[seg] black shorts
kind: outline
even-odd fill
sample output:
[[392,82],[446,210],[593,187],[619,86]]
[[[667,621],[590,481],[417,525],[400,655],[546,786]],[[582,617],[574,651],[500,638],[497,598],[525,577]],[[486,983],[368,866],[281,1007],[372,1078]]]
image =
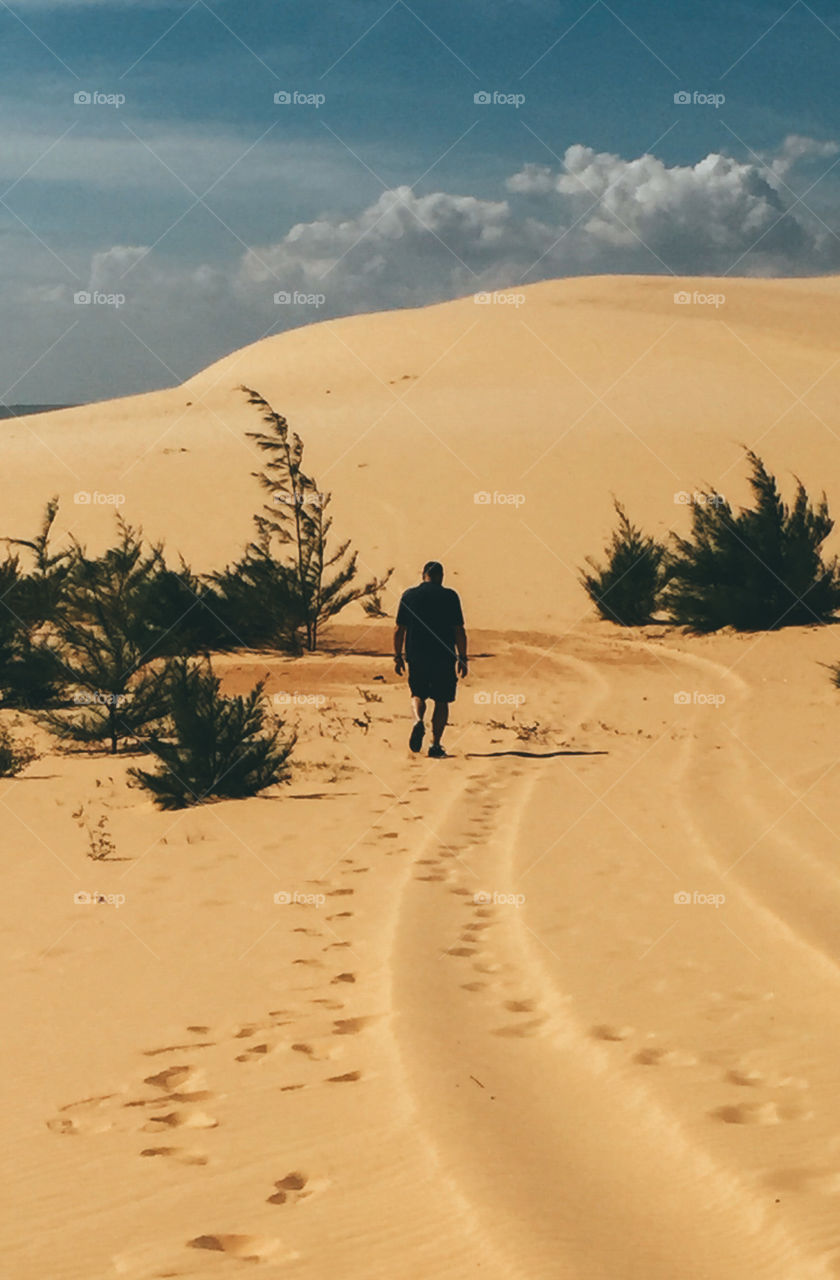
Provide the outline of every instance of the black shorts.
[[408,661],[408,674],[410,691],[413,696],[436,701],[451,702],[455,701],[457,684],[455,660],[441,659],[427,660],[416,658]]

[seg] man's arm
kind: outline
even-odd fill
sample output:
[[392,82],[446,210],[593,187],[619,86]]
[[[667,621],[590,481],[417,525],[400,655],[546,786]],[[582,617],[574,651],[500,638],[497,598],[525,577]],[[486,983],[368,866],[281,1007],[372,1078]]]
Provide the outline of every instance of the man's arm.
[[457,625],[455,629],[455,643],[458,656],[458,674],[463,677],[467,675],[467,666],[468,662],[467,653],[467,636],[463,625]]
[[402,675],[404,671],[403,650],[406,633],[406,627],[399,624],[395,627],[393,640],[394,648],[395,671],[397,675]]

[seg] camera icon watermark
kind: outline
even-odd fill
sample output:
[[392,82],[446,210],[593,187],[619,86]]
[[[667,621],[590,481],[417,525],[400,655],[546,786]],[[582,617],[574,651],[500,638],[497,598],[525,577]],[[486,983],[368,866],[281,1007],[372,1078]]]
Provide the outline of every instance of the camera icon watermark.
[[110,306],[118,309],[126,303],[125,294],[119,293],[110,294],[99,291],[82,290],[74,292],[73,299],[74,305],[93,306]]
[[508,494],[497,491],[476,491],[473,500],[475,505],[490,506],[488,505],[511,506],[517,508],[525,503],[525,495],[513,493]]
[[704,293],[700,291],[689,292],[685,291],[679,291],[674,293],[674,304],[679,305],[691,305],[712,306],[716,309],[726,304],[726,295],[715,293]]
[[118,109],[126,103],[126,96],[120,93],[105,93],[98,91],[75,91],[73,99],[75,105],[101,105],[110,106]]
[[318,908],[323,907],[326,902],[325,894],[303,894],[296,891],[279,891],[273,894],[273,900],[276,905],[295,905],[312,906]]
[[526,701],[526,695],[519,693],[486,690],[475,692],[474,697],[474,704],[488,706],[492,705],[511,706],[517,707],[523,705]]
[[508,93],[500,91],[479,91],[473,94],[473,101],[475,105],[492,105],[511,106],[518,110],[526,101],[525,95],[520,93]]
[[726,103],[726,97],[723,93],[711,94],[695,91],[691,92],[682,90],[675,93],[673,99],[675,105],[691,105],[712,106],[718,109]]
[[516,309],[525,304],[527,300],[526,294],[508,291],[482,291],[474,294],[474,302],[478,305],[489,305],[494,304],[512,306]]
[[327,700],[326,696],[322,694],[280,691],[273,695],[272,701],[275,706],[307,706],[319,709],[326,705]]
[[326,96],[321,93],[309,93],[296,90],[291,91],[282,90],[274,93],[273,100],[275,105],[309,106],[318,109],[326,103]]
[[74,504],[79,505],[97,505],[119,507],[125,504],[126,495],[118,493],[106,493],[98,491],[79,491],[74,494]]
[[725,903],[726,899],[725,894],[706,894],[695,891],[692,893],[685,891],[678,891],[673,896],[674,903],[678,905],[713,905],[716,909]]
[[694,705],[701,706],[711,706],[717,709],[725,704],[726,696],[721,693],[704,693],[700,691],[679,691],[673,695],[674,704],[680,706]]
[[309,306],[319,308],[326,303],[326,295],[319,293],[305,293],[301,291],[289,291],[281,290],[274,293],[274,301],[275,305]]

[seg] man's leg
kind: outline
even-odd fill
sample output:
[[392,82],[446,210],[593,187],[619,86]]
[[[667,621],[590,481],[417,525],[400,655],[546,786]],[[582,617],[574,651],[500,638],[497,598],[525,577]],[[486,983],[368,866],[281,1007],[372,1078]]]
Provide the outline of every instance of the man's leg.
[[433,738],[433,743],[436,747],[440,744],[443,733],[448,721],[448,715],[449,705],[447,701],[435,700],[432,720]]
[[413,694],[411,699],[415,717],[415,722],[412,728],[409,740],[409,746],[411,751],[416,754],[420,750],[425,732],[424,718],[426,709],[426,699]]

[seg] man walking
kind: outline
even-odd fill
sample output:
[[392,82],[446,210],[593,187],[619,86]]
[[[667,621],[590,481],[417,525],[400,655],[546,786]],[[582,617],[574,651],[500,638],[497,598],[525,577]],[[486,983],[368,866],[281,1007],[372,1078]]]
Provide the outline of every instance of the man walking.
[[425,732],[424,718],[428,699],[434,702],[432,721],[433,742],[428,751],[429,757],[438,758],[447,756],[440,742],[448,719],[448,709],[456,694],[456,649],[457,651],[457,676],[466,677],[468,668],[467,642],[460,599],[456,592],[443,586],[444,567],[438,561],[430,561],[423,567],[421,584],[403,592],[398,610],[394,635],[395,671],[398,676],[405,672],[403,649],[408,663],[409,686],[415,718],[409,741],[411,752],[420,752]]

